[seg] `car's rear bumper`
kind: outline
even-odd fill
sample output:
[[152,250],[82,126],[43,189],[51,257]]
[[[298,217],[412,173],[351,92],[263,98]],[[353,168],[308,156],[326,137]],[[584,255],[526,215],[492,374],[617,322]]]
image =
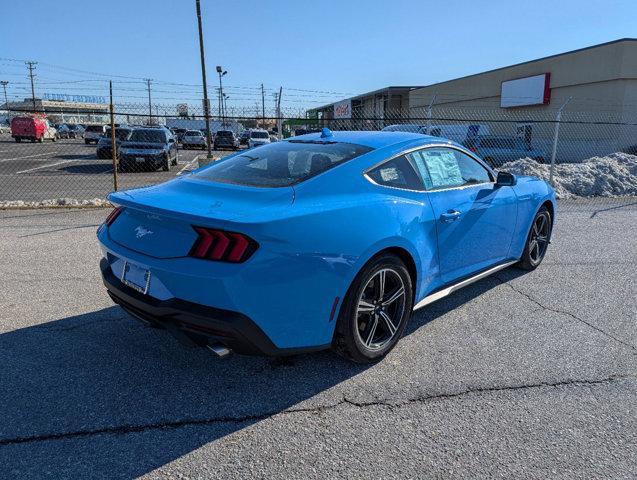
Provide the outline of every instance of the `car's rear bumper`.
[[107,259],[103,258],[100,263],[103,281],[112,300],[136,318],[146,323],[165,328],[180,341],[196,346],[219,343],[238,353],[274,356],[294,354],[311,351],[317,351],[328,347],[329,345],[314,347],[292,348],[279,348],[271,340],[250,318],[241,313],[198,304],[175,298],[160,300],[138,292],[125,284],[114,275]]
[[[136,164],[141,165],[147,165],[151,164],[155,166],[158,166],[163,164],[166,158],[165,153],[155,154],[145,154],[147,153],[132,154],[128,153],[124,154],[120,151],[119,160],[120,164],[132,165]],[[142,159],[144,160],[137,160]]]

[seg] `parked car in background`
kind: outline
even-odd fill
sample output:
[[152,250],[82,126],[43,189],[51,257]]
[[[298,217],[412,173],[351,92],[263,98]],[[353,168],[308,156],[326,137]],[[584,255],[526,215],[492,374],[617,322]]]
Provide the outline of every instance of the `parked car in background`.
[[72,136],[69,138],[82,138],[84,134],[84,127],[78,124],[66,124],[69,129]]
[[543,164],[546,158],[545,152],[534,148],[521,137],[511,136],[481,136],[476,138],[466,140],[463,144],[470,150],[479,156],[493,168],[500,166],[504,163],[522,158],[531,158]]
[[267,131],[262,129],[250,129],[250,136],[248,142],[248,147],[251,148],[271,143],[269,135]]
[[59,138],[57,131],[49,122],[46,118],[26,116],[19,116],[13,118],[11,121],[11,134],[15,141],[19,143],[23,140],[29,140],[32,142],[42,142],[46,139],[51,140],[54,142]]
[[181,143],[184,135],[188,130],[184,128],[173,128],[171,129],[176,138],[177,142]]
[[60,124],[56,127],[58,134],[58,138],[63,139],[67,139],[72,138],[71,133],[71,129],[65,124]]
[[87,125],[84,132],[84,140],[87,145],[92,143],[97,144],[100,137],[104,135],[106,129],[106,125]]
[[232,131],[228,130],[218,130],[215,135],[214,140],[214,150],[223,149],[231,149],[236,150],[239,148],[240,144],[238,139]]
[[161,168],[165,171],[169,171],[171,166],[177,164],[178,158],[177,144],[174,138],[166,129],[143,127],[145,128],[134,128],[127,140],[122,142],[119,147],[119,166],[121,171],[133,170],[138,171],[151,169],[154,170]]
[[99,264],[110,298],[138,319],[223,356],[231,351],[280,355],[331,348],[352,361],[366,363],[377,361],[391,351],[405,332],[413,310],[423,308],[461,288],[512,265],[531,271],[541,263],[549,246],[557,204],[550,184],[537,178],[495,171],[462,146],[415,134],[365,132],[325,132],[301,136],[230,156],[174,181],[108,194],[108,200],[117,207],[96,231],[103,253]]
[[189,149],[194,148],[206,150],[207,146],[207,142],[204,134],[199,130],[188,130],[184,132],[181,141],[183,149]]
[[[111,128],[107,127],[105,130],[105,134],[98,140],[96,151],[97,158],[104,159],[108,159],[112,158],[112,143]],[[127,140],[132,132],[132,128],[126,127],[116,127],[115,130],[116,152],[119,157],[119,148],[122,142]]]
[[250,130],[244,130],[240,133],[239,137],[239,141],[240,145],[247,145],[250,137]]

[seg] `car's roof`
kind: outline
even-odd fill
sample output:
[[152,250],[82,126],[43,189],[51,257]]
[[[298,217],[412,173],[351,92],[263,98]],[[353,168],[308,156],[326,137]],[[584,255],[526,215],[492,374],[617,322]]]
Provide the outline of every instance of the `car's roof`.
[[400,143],[416,140],[421,140],[425,143],[440,143],[441,138],[412,132],[392,131],[332,131],[332,135],[327,137],[321,137],[322,133],[314,133],[291,137],[287,140],[301,140],[352,143],[367,146],[373,148],[381,148]]

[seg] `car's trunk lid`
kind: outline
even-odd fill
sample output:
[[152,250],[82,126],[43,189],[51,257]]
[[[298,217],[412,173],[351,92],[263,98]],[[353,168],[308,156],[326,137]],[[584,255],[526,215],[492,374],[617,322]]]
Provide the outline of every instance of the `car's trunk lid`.
[[241,218],[262,209],[279,208],[291,205],[294,196],[292,187],[274,188],[257,188],[223,184],[189,178],[184,178],[155,186],[126,191],[111,193],[108,197],[114,204],[125,207],[123,211],[109,228],[109,235],[116,242],[132,250],[158,258],[184,257],[188,254],[198,236],[192,226],[206,226],[234,231],[241,231]]

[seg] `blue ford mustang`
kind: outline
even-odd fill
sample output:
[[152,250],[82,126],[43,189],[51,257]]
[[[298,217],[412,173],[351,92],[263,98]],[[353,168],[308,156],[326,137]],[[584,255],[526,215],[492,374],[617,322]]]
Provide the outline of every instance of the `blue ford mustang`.
[[326,129],[235,154],[192,173],[159,185],[112,193],[107,197],[116,207],[97,232],[103,252],[101,269],[109,296],[129,313],[150,325],[165,328],[186,343],[208,347],[221,356],[231,351],[277,355],[331,348],[357,362],[378,360],[397,344],[413,311],[491,273],[513,264],[531,270],[541,263],[550,239],[556,206],[553,189],[541,179],[496,172],[464,147],[435,137],[405,132],[332,132]]

